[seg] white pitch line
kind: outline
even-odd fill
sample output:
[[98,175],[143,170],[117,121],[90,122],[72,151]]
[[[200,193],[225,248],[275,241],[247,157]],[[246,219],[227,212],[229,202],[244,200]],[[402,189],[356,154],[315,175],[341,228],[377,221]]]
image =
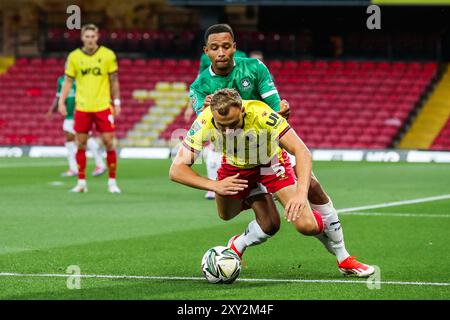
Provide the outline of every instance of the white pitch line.
[[414,199],[401,201],[391,202],[384,203],[371,205],[356,207],[346,208],[337,210],[339,214],[340,213],[359,211],[389,207],[405,205],[410,204],[414,204],[428,202],[450,199],[450,194],[447,194],[443,195],[423,198]]
[[414,217],[433,218],[450,218],[450,214],[427,214],[405,213],[397,213],[375,212],[344,212],[339,214],[339,215],[346,216],[377,216],[390,217],[388,216],[397,217]]
[[[204,277],[189,277],[167,276],[154,276],[110,275],[102,275],[86,274],[82,275],[64,274],[26,274],[2,272],[0,276],[7,277],[52,277],[67,278],[69,277],[109,279],[128,279],[151,280],[165,280],[172,281],[176,280],[187,281],[205,281]],[[335,283],[358,284],[367,284],[367,280],[319,280],[297,279],[263,279],[242,278],[235,280],[241,282],[260,282],[283,283]],[[398,285],[421,286],[450,286],[450,282],[415,282],[393,281],[368,281],[372,284]]]

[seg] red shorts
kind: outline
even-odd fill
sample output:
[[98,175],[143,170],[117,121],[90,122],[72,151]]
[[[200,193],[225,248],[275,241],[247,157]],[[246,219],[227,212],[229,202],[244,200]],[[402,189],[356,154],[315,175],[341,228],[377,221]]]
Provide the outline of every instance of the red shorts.
[[93,122],[94,124],[95,122],[96,130],[102,133],[105,132],[113,132],[115,129],[114,123],[114,119],[110,108],[99,112],[86,112],[75,110],[74,117],[74,128],[75,132],[80,133],[89,133],[92,129]]
[[227,196],[231,198],[243,200],[249,196],[251,190],[257,186],[257,183],[261,183],[266,187],[268,192],[274,193],[283,188],[292,185],[294,185],[296,180],[295,173],[291,165],[287,152],[283,149],[282,154],[282,159],[274,161],[268,165],[260,166],[248,169],[242,169],[223,162],[218,171],[218,181],[228,177],[240,173],[238,179],[248,180],[248,187],[235,195]]

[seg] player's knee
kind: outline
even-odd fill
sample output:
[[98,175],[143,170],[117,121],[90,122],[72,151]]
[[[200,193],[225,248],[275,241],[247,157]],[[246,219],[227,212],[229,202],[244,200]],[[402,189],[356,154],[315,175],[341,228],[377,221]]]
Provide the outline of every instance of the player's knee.
[[256,219],[262,231],[266,234],[272,236],[278,232],[280,228],[280,219],[278,213],[276,215],[266,216],[264,218],[258,217]]
[[280,228],[280,222],[278,221],[271,221],[268,223],[263,224],[260,226],[264,233],[271,236],[275,235],[279,230]]
[[325,204],[329,202],[329,200],[328,196],[324,191],[319,181],[313,177],[311,178],[310,187],[308,193],[308,199],[311,203],[316,204]]
[[86,142],[78,141],[77,142],[77,149],[80,150],[86,150],[87,146],[87,143]]
[[232,215],[224,211],[219,211],[218,214],[221,219],[225,221],[231,220],[234,216],[235,215]]
[[306,221],[304,220],[300,222],[302,223],[297,223],[295,226],[298,232],[299,232],[304,235],[310,236],[311,235],[316,235],[320,232],[319,231],[317,224],[313,221]]

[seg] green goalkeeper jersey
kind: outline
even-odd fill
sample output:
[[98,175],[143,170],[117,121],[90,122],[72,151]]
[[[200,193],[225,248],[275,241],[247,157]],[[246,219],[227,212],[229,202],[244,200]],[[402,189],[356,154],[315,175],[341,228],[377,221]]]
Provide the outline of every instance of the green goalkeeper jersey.
[[[208,56],[204,53],[203,53],[200,60],[200,64],[199,73],[200,73],[206,69],[211,65],[211,62]],[[236,50],[234,54],[234,57],[237,58],[246,58],[247,56],[248,55],[244,52],[239,50]]]
[[207,96],[216,92],[217,90],[227,88],[233,88],[237,90],[241,96],[243,100],[259,100],[264,102],[270,106],[277,113],[280,109],[280,97],[271,75],[264,63],[257,59],[253,58],[234,58],[234,67],[230,73],[226,76],[222,76],[215,74],[210,66],[199,74],[197,78],[190,87],[190,99],[194,110],[197,114],[203,106],[204,101]]
[[[74,80],[73,83],[72,87],[69,92],[66,99],[66,104],[67,112],[66,119],[73,119],[75,106],[75,101],[76,85]],[[57,90],[56,97],[60,98],[63,83],[64,81],[65,76],[63,75],[58,78],[57,83]]]

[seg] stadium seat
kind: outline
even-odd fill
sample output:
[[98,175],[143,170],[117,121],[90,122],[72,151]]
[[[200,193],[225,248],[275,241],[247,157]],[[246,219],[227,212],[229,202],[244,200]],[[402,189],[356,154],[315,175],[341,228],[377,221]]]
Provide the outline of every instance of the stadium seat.
[[[281,96],[290,102],[292,110],[289,122],[310,147],[343,148],[385,148],[391,144],[398,131],[422,95],[437,69],[436,63],[352,61],[317,61],[289,59],[289,60],[265,60],[274,78]],[[47,145],[63,143],[64,139],[61,133],[61,121],[47,121],[44,116],[54,97],[57,77],[61,74],[64,66],[64,59],[18,58],[8,72],[0,77],[0,144],[30,144]],[[153,100],[141,102],[133,99],[132,94],[135,90],[153,91],[158,82],[167,82],[173,93],[184,92],[197,75],[198,60],[180,59],[119,59],[121,68],[120,79],[123,104],[127,106],[117,121],[117,137],[127,141],[127,135],[145,116],[152,108]],[[185,104],[173,109],[168,103],[166,112],[176,112],[169,124],[154,137],[146,136],[140,143],[147,145],[160,144],[169,139],[175,130],[188,128],[190,124],[185,122],[183,116]],[[450,140],[445,138],[450,135],[450,124],[448,123],[434,143],[431,149],[450,149]],[[160,33],[142,32],[142,43],[145,47],[145,37],[161,37]],[[124,45],[128,46],[136,37],[124,31]],[[278,41],[282,47],[283,35],[278,39],[267,40],[265,34],[263,39],[254,41]],[[165,41],[177,35],[168,33],[164,37]],[[239,36],[259,36],[255,33],[249,32]],[[24,107],[30,112],[22,113]],[[68,37],[80,34],[72,33]],[[158,113],[161,109],[153,110]]]

